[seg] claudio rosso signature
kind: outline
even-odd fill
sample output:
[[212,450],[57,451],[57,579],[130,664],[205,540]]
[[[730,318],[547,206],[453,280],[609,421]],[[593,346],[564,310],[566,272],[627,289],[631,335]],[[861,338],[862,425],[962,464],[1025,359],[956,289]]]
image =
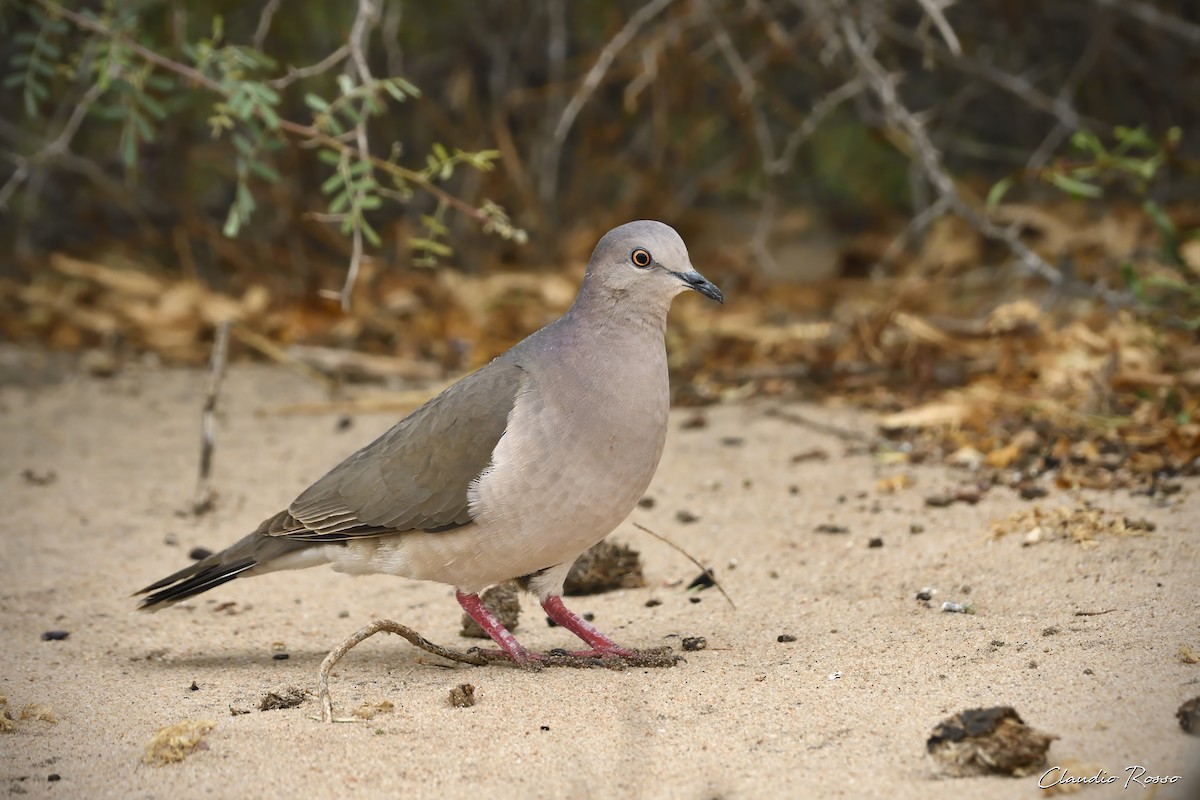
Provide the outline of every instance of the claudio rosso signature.
[[1093,775],[1085,775],[1081,776],[1071,775],[1066,768],[1054,766],[1041,775],[1038,781],[1039,788],[1046,789],[1060,785],[1108,785],[1121,783],[1123,789],[1134,787],[1144,788],[1154,786],[1176,784],[1182,779],[1180,775],[1150,775],[1146,767],[1139,765],[1132,765],[1125,768],[1122,774],[1111,774],[1102,768]]

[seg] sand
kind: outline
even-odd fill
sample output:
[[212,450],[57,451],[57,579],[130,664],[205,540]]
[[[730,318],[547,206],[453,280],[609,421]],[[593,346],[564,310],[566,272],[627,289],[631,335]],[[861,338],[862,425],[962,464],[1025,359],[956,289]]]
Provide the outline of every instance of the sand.
[[[392,424],[390,416],[362,415],[342,429],[335,415],[287,416],[257,413],[281,403],[323,399],[320,388],[278,368],[238,365],[224,384],[215,467],[216,509],[200,519],[186,515],[195,485],[204,372],[133,367],[108,380],[49,369],[39,379],[1,386],[0,687],[14,716],[28,703],[42,704],[58,722],[24,719],[0,737],[0,789],[14,794],[95,798],[465,796],[750,798],[755,797],[1037,797],[1039,776],[939,779],[925,753],[925,741],[938,721],[965,708],[1011,704],[1033,728],[1056,735],[1047,762],[1079,777],[1103,771],[1117,782],[1083,789],[1083,797],[1193,797],[1200,793],[1200,739],[1183,733],[1174,715],[1181,702],[1200,694],[1200,666],[1180,658],[1181,645],[1200,649],[1200,500],[1195,479],[1167,501],[1124,493],[1080,495],[1111,514],[1150,519],[1157,530],[1142,536],[1101,535],[1089,546],[1058,539],[1024,547],[1020,534],[989,541],[989,524],[1032,505],[999,487],[974,506],[926,507],[923,497],[967,477],[943,467],[898,468],[881,465],[832,436],[770,416],[770,402],[707,410],[707,427],[687,430],[688,411],[675,412],[663,464],[649,492],[656,504],[630,517],[683,545],[715,570],[738,607],[730,608],[714,590],[684,591],[697,568],[626,522],[614,535],[644,554],[648,587],[568,600],[624,645],[649,648],[701,635],[708,645],[674,668],[625,671],[451,667],[390,635],[368,639],[339,664],[332,686],[336,713],[385,704],[370,720],[322,725],[313,698],[292,709],[257,710],[266,692],[316,688],[316,669],[329,648],[366,622],[383,615],[416,628],[435,641],[460,648],[459,610],[448,587],[379,576],[357,579],[320,569],[239,580],[157,615],[132,613],[131,592],[187,563],[192,547],[220,548],[240,537],[340,459]],[[166,767],[142,763],[147,744],[160,729],[187,720],[215,722],[200,748]],[[549,627],[527,597],[517,637],[533,649],[573,646],[568,633]],[[871,418],[843,408],[794,407],[812,418],[870,432]],[[894,494],[880,493],[875,483],[902,470],[916,483]],[[452,708],[448,693],[462,682],[475,686],[475,706]],[[1036,502],[1045,509],[1074,504],[1080,497],[1059,491]],[[1155,793],[1143,785],[1147,775],[1183,777]],[[831,458],[791,463],[792,455],[823,447]],[[943,613],[944,599],[973,604],[974,614]],[[1129,767],[1141,765],[1143,783],[1122,789]],[[924,586],[938,590],[930,605],[915,599]],[[823,522],[846,527],[846,534],[817,533]],[[70,632],[65,640],[42,641],[51,629]]]

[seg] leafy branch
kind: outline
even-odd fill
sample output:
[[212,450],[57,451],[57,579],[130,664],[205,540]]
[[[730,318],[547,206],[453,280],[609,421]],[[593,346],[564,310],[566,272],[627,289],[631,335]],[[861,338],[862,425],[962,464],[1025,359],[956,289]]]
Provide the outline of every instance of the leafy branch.
[[[398,164],[399,146],[386,159],[370,152],[365,121],[387,110],[387,104],[419,96],[419,89],[401,77],[374,79],[367,71],[361,45],[375,6],[371,0],[362,0],[347,49],[359,80],[346,73],[337,78],[339,94],[330,100],[310,92],[303,99],[314,115],[310,124],[284,118],[279,114],[281,83],[261,80],[256,76],[277,66],[273,60],[253,48],[225,44],[221,19],[215,19],[210,37],[182,47],[190,65],[161,54],[133,38],[131,16],[113,13],[107,4],[103,15],[75,11],[52,0],[37,0],[36,14],[43,22],[40,32],[19,55],[51,59],[61,52],[49,40],[66,32],[65,20],[104,42],[95,69],[97,85],[111,101],[92,110],[98,116],[122,122],[120,152],[127,169],[135,169],[140,145],[154,140],[155,123],[167,118],[167,107],[153,95],[179,85],[205,90],[217,96],[207,121],[214,136],[228,135],[233,145],[237,186],[223,229],[227,236],[236,236],[250,220],[257,206],[250,183],[252,175],[273,183],[280,175],[263,156],[290,139],[302,146],[318,147],[318,159],[332,170],[322,189],[328,200],[326,219],[340,223],[342,232],[351,236],[354,247],[347,283],[340,295],[345,306],[362,252],[362,239],[377,247],[382,239],[367,218],[388,198],[404,203],[418,190],[434,197],[440,209],[453,209],[480,224],[484,231],[521,242],[525,232],[513,227],[501,208],[486,200],[479,208],[439,186],[460,166],[488,171],[499,154],[495,151],[450,153],[438,145],[420,170]],[[429,255],[448,255],[446,246],[428,247],[436,234],[418,243],[424,264]],[[28,104],[48,95],[44,85],[25,82]],[[25,62],[26,72],[45,76],[46,68]],[[376,172],[389,178],[390,186],[381,185]]]

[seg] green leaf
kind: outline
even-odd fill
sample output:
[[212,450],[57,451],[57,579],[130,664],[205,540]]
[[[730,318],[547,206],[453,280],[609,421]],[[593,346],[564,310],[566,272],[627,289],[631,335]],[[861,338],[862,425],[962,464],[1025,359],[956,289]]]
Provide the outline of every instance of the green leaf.
[[379,196],[371,194],[361,197],[358,204],[361,209],[366,210],[374,210],[380,208],[382,204],[382,200]]
[[166,109],[156,100],[147,94],[143,94],[138,97],[139,104],[155,118],[162,121],[166,116]]
[[230,207],[223,229],[223,234],[228,238],[235,238],[239,233],[242,223],[242,218],[239,210],[235,204]]
[[328,149],[323,149],[318,152],[317,157],[320,162],[337,167],[341,165],[341,156],[339,152]]
[[318,112],[323,112],[329,109],[329,103],[323,98],[313,93],[307,93],[304,97],[304,102],[312,109]]
[[261,161],[252,161],[249,168],[256,174],[268,181],[272,183],[277,183],[280,179],[279,173],[270,165]]
[[414,249],[427,252],[437,256],[444,257],[452,255],[453,251],[449,246],[431,239],[425,238],[414,237],[409,240],[411,245]]
[[338,189],[344,184],[344,177],[340,171],[334,173],[322,183],[321,188],[322,193],[327,195],[331,194]]
[[380,235],[375,230],[366,220],[361,220],[361,228],[362,232],[370,244],[375,247],[379,247],[382,244]]
[[1101,188],[1089,183],[1081,181],[1061,173],[1050,173],[1047,177],[1048,182],[1071,195],[1078,197],[1095,198],[1101,197],[1103,193]]

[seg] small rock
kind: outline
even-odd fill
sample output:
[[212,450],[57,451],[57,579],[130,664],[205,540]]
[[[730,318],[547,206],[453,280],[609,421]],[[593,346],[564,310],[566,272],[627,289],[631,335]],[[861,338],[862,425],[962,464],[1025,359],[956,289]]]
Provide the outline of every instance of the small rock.
[[777,642],[782,643],[791,643],[797,641],[797,636],[790,634],[781,634],[777,636]]
[[67,639],[70,634],[68,631],[60,630],[50,630],[42,633],[40,638],[44,641],[59,641]]
[[1200,736],[1200,695],[1183,703],[1179,708],[1176,715],[1183,730],[1191,735]]
[[681,642],[683,650],[690,652],[704,650],[707,646],[707,641],[705,637],[699,636],[697,637],[684,637]]
[[662,605],[663,601],[659,599],[655,598],[651,598],[644,603],[645,607],[650,608],[656,607]]
[[637,503],[638,507],[644,509],[652,509],[656,504],[656,499],[651,496],[643,496]]
[[712,568],[708,568],[690,581],[685,588],[689,590],[693,589],[700,590],[711,588],[716,585],[714,573]]
[[290,655],[287,653],[276,653],[272,655],[273,660],[281,661],[290,659]]
[[1020,498],[1024,500],[1033,500],[1042,498],[1048,495],[1048,491],[1043,485],[1031,483],[1026,483],[1018,487],[1018,493]]
[[196,561],[199,561],[209,557],[213,554],[213,551],[207,548],[201,547],[194,547],[189,552],[188,557]]
[[878,548],[882,548],[884,544],[883,538],[879,537],[871,537],[868,542],[868,547],[873,549]]
[[929,587],[924,587],[917,592],[916,599],[926,602],[930,601],[936,593],[936,589]]
[[914,524],[910,524],[909,530],[910,534],[918,534],[923,533],[925,529],[923,525],[916,523],[912,523]]
[[849,529],[845,526],[829,523],[822,523],[815,527],[815,532],[830,534],[847,534]]
[[34,486],[48,486],[54,484],[58,478],[57,473],[53,470],[49,470],[40,473],[28,468],[22,470],[21,475],[27,484]]
[[700,520],[700,517],[688,510],[684,509],[676,512],[675,516],[676,520],[682,524],[692,524]]
[[564,594],[569,596],[591,595],[620,589],[644,587],[645,583],[640,553],[632,547],[605,539],[588,549],[576,560],[564,582]]
[[998,774],[1021,777],[1036,773],[1046,766],[1046,753],[1056,736],[1039,732],[1027,726],[1010,705],[965,710],[940,723],[926,742],[927,752],[942,774],[952,777],[962,777]]
[[452,707],[459,708],[473,707],[476,703],[474,685],[469,683],[463,683],[451,689],[449,693],[449,702]]
[[278,692],[272,691],[266,693],[259,702],[258,709],[264,711],[294,708],[302,704],[307,698],[309,694],[307,690],[297,687],[288,687]]
[[1047,626],[1042,629],[1041,635],[1045,637],[1050,636],[1056,635],[1060,632],[1060,628],[1056,626]]

